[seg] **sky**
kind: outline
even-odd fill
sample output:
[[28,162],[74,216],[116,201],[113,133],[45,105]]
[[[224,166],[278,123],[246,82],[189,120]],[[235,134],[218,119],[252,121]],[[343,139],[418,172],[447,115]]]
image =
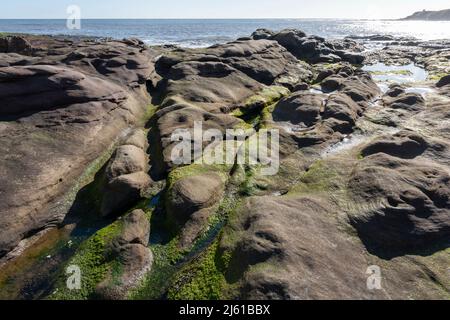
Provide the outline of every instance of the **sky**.
[[403,17],[424,9],[433,10],[450,9],[450,0],[444,0],[308,0],[125,0],[3,0],[1,6],[0,19],[27,18],[43,19],[50,18],[64,18],[68,17],[66,10],[69,5],[78,5],[81,10],[82,18],[155,18],[160,19],[171,18],[306,18],[393,19]]

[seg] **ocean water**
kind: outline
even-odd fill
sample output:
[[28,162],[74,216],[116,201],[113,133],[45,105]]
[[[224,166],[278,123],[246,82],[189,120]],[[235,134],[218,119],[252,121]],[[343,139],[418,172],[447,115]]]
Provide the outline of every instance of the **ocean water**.
[[0,32],[9,32],[58,35],[80,35],[117,38],[136,37],[151,45],[160,44],[173,44],[190,47],[202,47],[234,40],[239,37],[248,36],[258,28],[266,28],[277,31],[286,28],[295,28],[303,30],[308,34],[313,34],[329,38],[341,38],[351,35],[360,36],[378,34],[413,37],[423,40],[450,39],[450,22],[406,21],[366,20],[340,20],[318,19],[251,19],[229,20],[93,20],[82,20],[81,30],[69,30],[66,26],[66,20],[0,20]]

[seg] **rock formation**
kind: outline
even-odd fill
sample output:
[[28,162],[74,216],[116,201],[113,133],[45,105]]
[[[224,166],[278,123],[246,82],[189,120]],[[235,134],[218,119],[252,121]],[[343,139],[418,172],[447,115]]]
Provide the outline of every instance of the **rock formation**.
[[7,52],[2,54],[0,93],[3,102],[0,111],[1,120],[0,135],[2,174],[0,180],[1,191],[0,196],[0,256],[4,255],[16,246],[23,239],[47,227],[61,223],[70,207],[74,196],[83,183],[80,179],[92,163],[110,150],[114,143],[126,129],[142,121],[149,104],[146,89],[146,80],[153,71],[153,59],[157,53],[139,43],[131,46],[123,42],[70,41],[44,37],[8,38],[8,42],[29,44],[33,49],[30,56],[17,55],[25,53],[19,45],[9,46]]
[[[147,47],[136,38],[120,41],[27,36],[0,39],[0,166],[0,270],[28,255],[24,249],[30,238],[49,228],[74,225],[73,240],[79,229],[90,231],[63,256],[55,244],[56,257],[64,257],[60,267],[47,274],[52,285],[42,297],[57,299],[163,299],[449,299],[450,289],[448,274],[450,238],[450,126],[449,41],[425,41],[376,35],[342,40],[328,40],[296,30],[271,31],[259,28],[252,36],[207,48]],[[238,155],[248,153],[266,129],[279,132],[279,169],[272,177],[264,174],[262,158],[255,164],[237,162]],[[226,141],[206,141],[192,146],[193,164],[181,164],[174,160],[174,131],[191,132],[200,120],[203,130],[217,129]],[[226,132],[237,128],[245,141],[231,152],[233,163],[207,163],[197,152],[209,147],[223,149],[236,142]],[[62,277],[66,265],[79,265],[84,275],[80,291],[68,291]],[[389,78],[389,66],[407,66],[418,65],[426,79],[411,80],[410,70],[395,70],[395,77]],[[381,269],[381,288],[373,288],[367,284],[374,267]],[[17,275],[14,289],[37,277],[28,268],[23,279]],[[384,63],[388,71],[368,71],[367,64]],[[365,51],[365,45],[381,41],[384,49]],[[0,288],[12,290],[0,275]],[[379,80],[380,72],[391,81]],[[395,81],[402,76],[408,81]]]
[[446,9],[448,10],[433,11],[429,11],[425,10],[417,12],[405,18],[401,19],[402,20],[409,20],[430,21],[450,21],[450,9]]

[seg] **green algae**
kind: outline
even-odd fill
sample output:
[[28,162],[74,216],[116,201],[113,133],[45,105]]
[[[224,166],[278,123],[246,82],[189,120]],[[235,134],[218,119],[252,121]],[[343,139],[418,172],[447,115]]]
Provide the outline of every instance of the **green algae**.
[[75,254],[65,266],[76,266],[80,268],[81,272],[81,290],[75,289],[71,290],[66,287],[64,274],[60,276],[59,282],[54,293],[49,298],[52,300],[83,300],[92,298],[96,287],[107,275],[114,265],[114,261],[108,261],[108,247],[116,236],[120,233],[123,223],[119,220],[100,230],[80,245]]
[[316,162],[302,175],[298,184],[290,190],[289,194],[316,194],[320,192],[327,192],[334,191],[336,187],[335,180],[340,179],[338,172],[330,165],[324,161],[320,160]]
[[[221,202],[216,206],[205,227],[191,248],[182,249],[179,244],[178,228],[176,233],[166,222],[165,214],[154,215],[152,222],[152,231],[157,230],[164,235],[162,240],[159,236],[157,241],[153,240],[151,246],[154,257],[152,269],[145,278],[140,287],[131,292],[129,298],[138,300],[149,299],[159,299],[166,298],[177,299],[183,296],[195,299],[211,299],[222,298],[225,291],[222,287],[217,285],[224,278],[223,265],[215,262],[221,257],[226,257],[217,250],[221,232],[230,214],[235,208],[239,202],[235,190],[227,190]],[[178,179],[211,170],[218,169],[214,167],[207,167],[189,166],[176,169],[169,175],[167,185],[172,185]],[[202,277],[206,277],[204,285],[199,283]]]
[[224,299],[223,295],[224,287],[226,284],[224,273],[220,266],[220,256],[218,253],[218,241],[216,241],[190,264],[180,270],[177,274],[167,294],[168,299],[173,300],[215,300]]
[[231,115],[239,118],[243,120],[247,123],[249,128],[254,128],[258,129],[258,126],[261,121],[261,111],[267,107],[274,104],[285,96],[289,95],[290,91],[286,88],[281,86],[270,86],[263,88],[260,92],[246,100],[241,107],[234,111]]
[[409,70],[390,70],[388,71],[369,71],[370,74],[375,75],[398,75],[407,76],[411,76],[414,74]]
[[279,100],[283,97],[289,94],[291,92],[287,88],[280,86],[269,86],[264,88],[257,94],[251,97],[244,102],[244,109],[256,105],[261,105],[266,106],[270,105]]

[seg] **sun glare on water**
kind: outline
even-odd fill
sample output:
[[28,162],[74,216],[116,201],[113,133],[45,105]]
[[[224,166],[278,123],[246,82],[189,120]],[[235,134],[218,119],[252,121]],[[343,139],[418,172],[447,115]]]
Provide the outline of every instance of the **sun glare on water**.
[[398,36],[413,37],[423,40],[450,39],[450,21],[397,21],[375,20],[371,21],[367,21],[364,26],[369,34],[390,34]]

